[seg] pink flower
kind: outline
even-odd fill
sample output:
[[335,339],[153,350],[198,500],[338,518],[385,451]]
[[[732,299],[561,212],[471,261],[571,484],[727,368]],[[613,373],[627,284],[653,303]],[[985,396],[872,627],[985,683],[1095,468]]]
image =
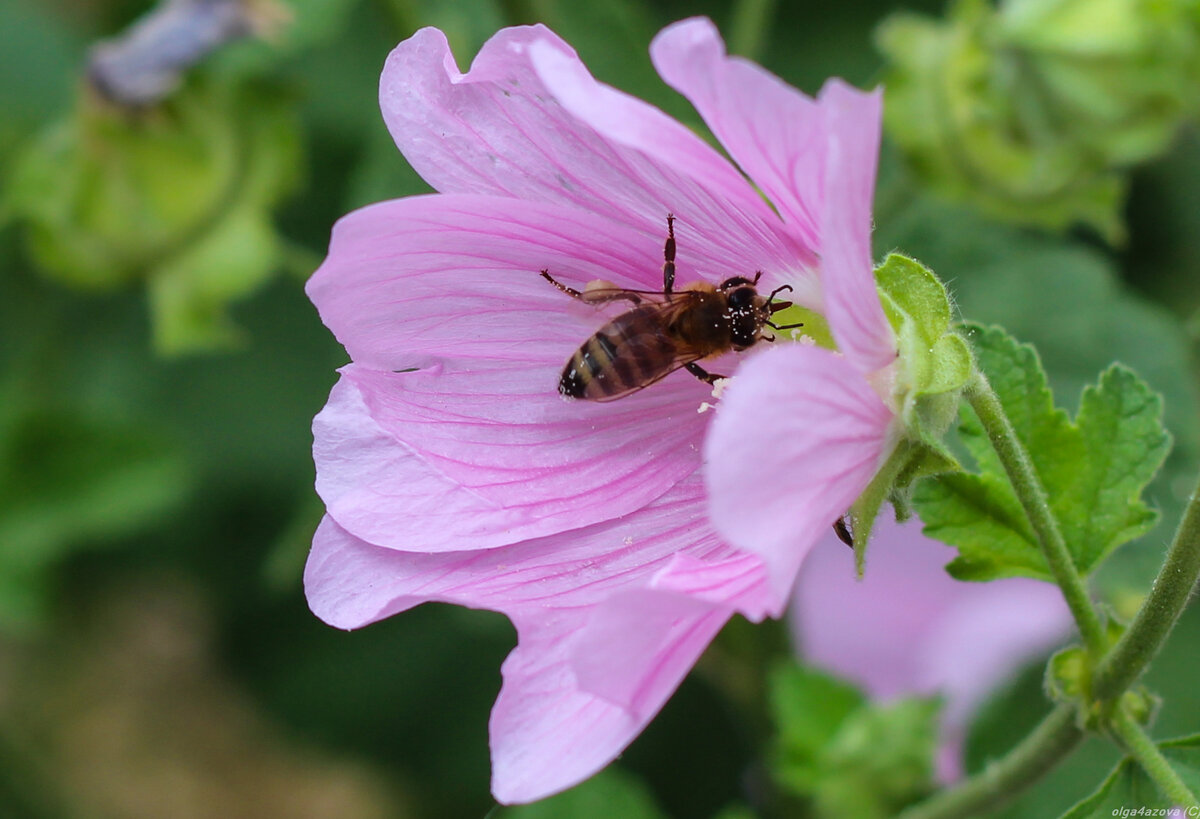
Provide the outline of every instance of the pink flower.
[[[570,287],[603,278],[625,288],[660,290],[666,215],[676,214],[679,283],[763,274],[760,289],[792,284],[790,299],[828,314],[848,359],[883,366],[893,354],[864,249],[880,124],[880,98],[832,80],[814,101],[748,62],[728,57],[712,23],[695,18],[666,28],[651,47],[663,79],[688,96],[751,181],[707,143],[660,111],[593,79],[568,45],[542,26],[502,30],[485,45],[466,74],[459,73],[442,32],[426,28],[394,49],[379,88],[384,118],[403,154],[438,193],[382,203],[351,213],[335,226],[329,256],[308,284],[308,294],[352,359],[314,423],[317,488],[328,510],[315,538],[304,581],[313,612],[333,625],[353,629],[434,599],[504,612],[519,632],[490,724],[494,795],[505,804],[535,800],[575,784],[609,763],[653,717],[718,630],[736,612],[753,620],[781,615],[792,578],[768,577],[762,560],[726,544],[708,523],[700,453],[711,414],[696,412],[712,390],[683,370],[615,403],[565,402],[555,388],[566,358],[612,314],[572,301],[537,275],[544,268]],[[827,475],[837,488],[805,503],[789,524],[825,531],[869,476],[856,463],[845,475]],[[891,413],[847,388],[878,439]],[[843,282],[816,268],[818,256],[847,276]],[[832,354],[807,349],[803,358],[826,362]],[[845,322],[864,324],[865,333],[841,332]]]
[[940,695],[944,698],[938,771],[943,781],[950,782],[962,776],[962,747],[971,718],[979,706],[1022,667],[1066,642],[1073,633],[1073,621],[1057,586],[1021,577],[977,584],[954,581],[942,568],[954,555],[954,550],[921,535],[919,523],[904,525],[881,523],[880,536],[872,542],[864,577],[860,582],[846,562],[846,547],[830,535],[809,554],[797,581],[790,617],[801,655],[810,663],[829,670],[863,688],[873,698],[884,700],[907,695]]

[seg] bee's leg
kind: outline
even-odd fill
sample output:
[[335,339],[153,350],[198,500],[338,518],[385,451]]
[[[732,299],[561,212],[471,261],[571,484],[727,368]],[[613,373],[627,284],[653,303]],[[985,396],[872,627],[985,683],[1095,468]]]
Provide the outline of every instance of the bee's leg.
[[834,530],[839,539],[846,545],[852,548],[854,547],[853,535],[848,524],[848,516],[842,516],[837,519],[833,525]]
[[583,294],[579,291],[562,284],[552,277],[546,268],[539,272],[541,276],[562,292],[574,298],[584,300]]
[[728,376],[708,372],[695,362],[684,365],[690,373],[699,379],[711,385],[720,380],[728,378]]
[[667,216],[668,236],[664,245],[663,288],[664,294],[672,294],[675,276],[676,243],[673,226],[675,217],[670,212]]
[[586,304],[599,305],[622,299],[627,300],[636,305],[642,302],[641,296],[634,292],[622,289],[610,282],[602,280],[596,280],[588,283],[580,297]]
[[562,284],[556,280],[545,269],[540,272],[540,275],[562,292],[587,304],[598,305],[620,299],[625,299],[635,304],[640,304],[642,300],[639,295],[630,291],[623,290],[608,282],[590,282],[583,292]]

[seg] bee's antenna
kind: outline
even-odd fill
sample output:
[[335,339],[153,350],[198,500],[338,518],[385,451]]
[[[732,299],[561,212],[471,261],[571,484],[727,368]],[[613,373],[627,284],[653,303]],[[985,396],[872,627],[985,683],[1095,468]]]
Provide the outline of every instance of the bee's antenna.
[[767,321],[766,324],[772,328],[778,330],[784,330],[798,328],[804,326],[803,322],[786,325],[777,325],[770,321]]
[[[786,284],[775,289],[768,297],[768,302],[771,302],[778,293],[785,291],[792,292],[793,290],[792,285]],[[757,277],[754,281],[757,282]]]

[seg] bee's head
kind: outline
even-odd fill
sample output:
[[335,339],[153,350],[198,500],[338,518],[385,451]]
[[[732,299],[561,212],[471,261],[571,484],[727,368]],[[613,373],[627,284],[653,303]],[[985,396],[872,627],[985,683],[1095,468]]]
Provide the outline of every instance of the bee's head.
[[731,341],[736,349],[743,349],[752,345],[758,340],[760,331],[770,315],[767,299],[758,293],[755,286],[758,276],[753,281],[743,277],[733,277],[726,280],[719,286],[719,292],[726,297],[727,314],[730,323]]

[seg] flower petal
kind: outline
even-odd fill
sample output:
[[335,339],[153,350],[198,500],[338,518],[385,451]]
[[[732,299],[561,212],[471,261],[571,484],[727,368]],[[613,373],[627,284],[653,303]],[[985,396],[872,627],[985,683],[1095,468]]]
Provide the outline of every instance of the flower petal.
[[882,308],[876,288],[871,248],[872,210],[881,127],[882,88],[867,94],[833,79],[822,90],[820,101],[828,116],[829,142],[825,171],[826,185],[820,226],[821,244],[820,280],[824,296],[824,312],[839,350],[862,372],[871,373],[888,365],[897,355],[893,332]]
[[[543,25],[502,29],[484,45],[467,74],[459,73],[442,32],[424,28],[396,48],[389,57],[381,79],[380,96],[384,117],[395,141],[410,163],[436,189],[445,193],[478,193],[571,206],[602,215],[640,231],[644,241],[661,246],[665,216],[673,212],[679,219],[679,259],[713,278],[750,274],[758,268],[772,269],[789,256],[771,224],[775,218],[744,181],[738,193],[735,170],[713,152],[706,154],[695,138],[681,137],[681,126],[667,126],[672,140],[685,139],[678,161],[667,155],[649,155],[602,135],[558,102],[530,61],[534,43],[558,65],[573,66],[570,77],[587,73],[572,49]],[[622,106],[621,116],[633,116],[641,123],[661,124],[666,117],[639,103]]]
[[686,372],[639,394],[608,404],[564,400],[556,393],[557,368],[522,367],[450,369],[394,374],[350,366],[343,371],[359,390],[371,419],[387,434],[419,455],[432,469],[511,517],[526,537],[574,528],[634,512],[695,470],[706,418],[690,410],[699,403],[686,396],[697,388]]
[[580,688],[642,715],[657,711],[713,635],[733,610],[757,622],[767,615],[780,616],[786,601],[771,594],[762,561],[755,556],[737,552],[724,558],[713,556],[702,558],[681,551],[653,576],[648,585],[614,595],[593,608],[586,630],[571,643],[572,665]]
[[385,370],[399,370],[447,359],[489,359],[562,363],[604,320],[605,313],[560,293],[538,274],[546,268],[565,284],[580,288],[593,279],[606,279],[623,288],[661,290],[662,245],[666,235],[666,220],[661,222],[661,239],[647,240],[637,232],[605,218],[567,207],[482,196],[431,195],[379,203],[348,214],[335,225],[327,258],[305,287],[323,319],[356,362]]
[[605,653],[608,676],[630,684],[638,690],[637,707],[630,707],[580,688],[569,650],[589,628],[589,614],[569,611],[517,622],[520,643],[501,666],[504,682],[489,724],[493,764],[492,791],[499,803],[508,804],[535,801],[577,784],[605,767],[637,737],[666,701],[730,615],[729,610],[709,607],[683,598],[644,596],[636,610],[651,616],[650,623],[639,623],[636,633],[653,638],[652,650],[625,654],[622,649],[632,634],[623,629],[604,636],[612,642]]
[[554,375],[533,368],[456,370],[386,373],[350,365],[314,426],[318,490],[334,519],[357,536],[378,545],[410,551],[456,551],[497,546],[580,527],[634,512],[695,470],[706,417],[679,407],[696,405],[685,397],[695,380],[686,374],[613,404],[563,401],[554,390]]
[[761,562],[721,544],[703,518],[703,485],[697,474],[636,514],[576,531],[486,551],[439,554],[415,554],[380,548],[353,537],[328,516],[320,525],[305,573],[306,595],[315,614],[333,625],[352,629],[425,601],[436,600],[506,612],[517,627],[519,644],[503,666],[504,684],[491,719],[494,794],[504,803],[532,801],[573,785],[596,772],[619,754],[663,705],[711,639],[736,609],[756,618],[782,605],[769,592]]
[[893,416],[859,373],[837,354],[815,347],[791,344],[778,346],[753,357],[740,368],[724,394],[705,445],[706,477],[710,492],[710,513],[716,529],[736,547],[765,558],[775,592],[787,596],[805,553],[864,490],[887,454],[889,429]]
[[664,80],[691,101],[715,135],[744,170],[766,194],[792,230],[808,248],[819,248],[818,207],[822,196],[825,126],[823,114],[816,102],[752,62],[726,55],[725,45],[713,23],[705,18],[693,18],[672,24],[658,34],[651,45],[652,62]]
[[[706,604],[734,608],[757,620],[766,609],[782,607],[761,581],[761,565],[757,558],[739,554],[719,540],[703,516],[704,489],[698,474],[675,485],[662,497],[633,514],[570,531],[494,549],[424,554],[379,547],[356,537],[327,515],[314,540],[305,575],[305,585],[310,605],[319,618],[344,629],[360,627],[422,602],[439,601],[509,613],[598,606],[618,594],[647,589],[671,597],[692,597]],[[693,561],[682,568],[676,563],[680,552]]]
[[543,39],[532,43],[530,52],[531,62],[540,79],[565,109],[607,139],[621,145],[631,147],[669,167],[675,168],[693,180],[703,180],[707,187],[742,210],[765,222],[772,217],[770,210],[746,179],[730,162],[693,132],[657,108],[637,98],[596,80],[572,52],[563,49],[558,41]]

